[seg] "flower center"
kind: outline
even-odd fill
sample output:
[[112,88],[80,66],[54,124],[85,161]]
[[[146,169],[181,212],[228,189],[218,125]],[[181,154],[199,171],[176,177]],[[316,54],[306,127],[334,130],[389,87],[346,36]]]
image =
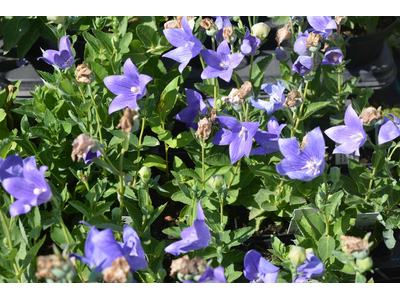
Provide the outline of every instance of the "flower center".
[[137,93],[138,89],[137,87],[131,87],[131,92],[133,93]]
[[319,167],[321,166],[322,160],[319,160],[314,158],[313,160],[307,161],[306,165],[301,169],[306,169],[306,173],[313,175],[317,175],[320,172]]
[[248,132],[246,128],[243,126],[242,127],[242,128],[239,134],[239,138],[240,137]]
[[333,55],[333,60],[336,62],[338,60],[338,56],[336,54],[334,57]]
[[229,64],[225,62],[220,62],[220,67],[226,70],[227,69],[229,68]]
[[362,134],[360,133],[350,136],[350,138],[358,142],[362,140],[363,138]]
[[45,191],[46,190],[38,189],[40,188],[35,188],[33,191],[33,192],[35,195],[39,195]]

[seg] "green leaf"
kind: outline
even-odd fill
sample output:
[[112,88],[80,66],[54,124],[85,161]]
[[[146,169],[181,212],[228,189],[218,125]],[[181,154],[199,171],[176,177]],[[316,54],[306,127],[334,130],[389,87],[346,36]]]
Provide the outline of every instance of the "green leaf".
[[37,244],[30,249],[26,255],[22,263],[21,271],[20,269],[21,274],[24,272],[34,258],[37,254],[43,244],[46,239],[46,234]]
[[199,181],[203,180],[201,178],[194,170],[190,169],[185,169],[180,171],[179,170],[179,175],[181,175],[189,177],[197,180]]
[[155,155],[147,155],[143,163],[144,166],[151,167],[155,167],[163,171],[167,170],[166,169],[166,165],[165,161],[162,157]]
[[15,277],[14,273],[13,272],[6,269],[1,266],[0,267],[0,276],[1,276],[7,279],[11,279]]
[[357,273],[356,276],[355,282],[358,283],[366,283],[366,277],[363,275],[359,273]]
[[164,229],[162,232],[167,235],[170,235],[176,238],[181,238],[181,233],[182,231],[180,227],[171,227]]
[[151,212],[149,217],[146,220],[144,228],[142,232],[145,232],[150,226],[158,217],[162,212],[168,203],[168,202],[158,207],[153,211]]
[[205,159],[205,163],[208,165],[215,166],[225,166],[232,165],[229,157],[226,155],[218,153],[219,154],[214,154],[206,157]]
[[244,227],[246,228],[242,228],[234,230],[230,233],[230,241],[228,245],[227,244],[228,248],[229,248],[240,245],[241,244],[252,236],[255,230],[251,227]]
[[148,48],[153,48],[153,46],[157,46],[158,42],[157,43],[158,36],[157,31],[153,28],[149,26],[141,24],[137,26],[136,31],[137,35],[143,44]]
[[252,82],[253,86],[254,97],[256,98],[258,97],[261,86],[264,80],[264,77],[265,71],[275,56],[275,54],[273,54],[266,57],[265,57],[256,63],[253,69],[252,76],[250,81]]
[[145,136],[143,141],[142,146],[153,147],[160,145],[159,140],[158,142],[157,138],[150,136]]
[[4,120],[6,116],[6,111],[5,113],[4,109],[0,108],[0,122]]
[[4,55],[15,45],[16,45],[22,36],[28,31],[30,24],[29,20],[25,17],[21,18],[17,17],[12,17],[6,24],[4,28],[3,34],[4,46],[3,44]]
[[369,179],[366,179],[361,176],[364,173],[369,175],[370,173],[362,164],[354,160],[350,159],[348,164],[349,168],[349,172],[351,176],[356,183],[359,191],[361,194],[365,194],[368,190],[369,184]]
[[97,38],[98,40],[103,46],[106,50],[109,55],[112,55],[114,46],[113,48],[112,42],[113,34],[105,33],[101,31],[96,29],[92,29],[92,31]]
[[88,219],[89,219],[89,211],[88,213],[87,209],[83,203],[78,201],[72,200],[73,201],[69,201],[68,203],[80,212]]
[[325,224],[321,219],[318,214],[316,214],[307,210],[302,210],[304,218],[305,218],[313,233],[312,239],[313,237],[315,240],[319,240],[324,233],[325,235]]
[[321,109],[327,106],[332,102],[330,101],[323,101],[319,102],[312,102],[305,106],[305,111],[301,119],[302,120],[304,120],[311,116]]
[[393,249],[395,246],[396,245],[396,241],[393,234],[394,233],[392,229],[390,229],[382,232],[382,237],[383,235],[384,242],[388,249]]
[[342,191],[340,191],[330,196],[328,200],[329,202],[329,203],[326,207],[326,213],[334,217],[335,216],[337,215],[338,211],[338,207],[340,206],[342,197],[344,196],[344,192]]
[[108,73],[106,69],[101,65],[96,62],[92,61],[89,63],[93,70],[96,75],[96,80],[98,79],[99,82],[103,83],[104,78],[108,76]]
[[178,85],[180,76],[177,76],[166,86],[161,95],[159,104],[158,105],[158,109],[161,113],[163,119],[167,116],[174,106],[178,96]]
[[110,164],[105,161],[101,158],[95,157],[92,161],[97,165],[102,168],[106,169],[109,172],[116,175],[119,175],[119,173],[110,166]]
[[24,36],[22,37],[18,43],[17,50],[18,57],[22,60],[33,45],[40,36],[41,34],[39,29],[34,26],[31,25],[31,26]]
[[192,199],[187,197],[183,191],[179,191],[175,193],[171,196],[172,201],[181,202],[185,204],[191,205],[192,201],[193,201]]
[[324,235],[324,236],[321,237],[318,242],[318,250],[320,257],[321,261],[324,262],[332,255],[332,252],[335,248],[335,241],[333,237]]

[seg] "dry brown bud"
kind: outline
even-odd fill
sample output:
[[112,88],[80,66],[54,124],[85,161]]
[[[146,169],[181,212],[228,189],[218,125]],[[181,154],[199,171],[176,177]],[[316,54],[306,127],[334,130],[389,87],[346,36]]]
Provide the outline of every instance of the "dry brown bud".
[[104,276],[103,274],[104,281],[109,283],[113,282],[120,283],[125,283],[127,280],[127,276],[130,270],[130,267],[125,257],[118,257],[118,258],[114,260],[111,266],[112,267],[106,268],[103,272]]
[[168,16],[164,16],[165,21],[168,21],[169,19],[169,17]]
[[252,90],[252,85],[250,81],[246,81],[240,88],[237,95],[239,98],[244,100],[247,96]]
[[231,42],[231,38],[233,31],[232,27],[228,26],[223,29],[223,36],[224,40],[228,42],[229,43]]
[[188,255],[186,255],[181,258],[172,261],[171,265],[171,269],[170,276],[174,277],[178,272],[183,277],[188,274],[194,275],[198,275],[203,274],[207,267],[207,261],[197,256],[190,260],[189,259]]
[[174,221],[175,219],[174,218],[170,216],[166,216],[164,219],[165,221],[170,222]]
[[72,160],[75,161],[75,156],[78,156],[78,162],[80,162],[82,158],[85,158],[87,153],[94,145],[94,140],[86,135],[84,134],[80,134],[73,142],[72,144],[73,148],[71,155]]
[[231,104],[237,106],[237,105],[241,105],[243,103],[243,99],[240,99],[238,96],[239,90],[235,88],[233,88],[230,93],[227,97],[222,97],[221,100],[226,102],[227,104]]
[[290,27],[290,23],[286,23],[288,24],[286,26],[279,29],[276,34],[276,38],[275,38],[278,44],[278,47],[280,47],[280,46],[283,41],[288,39],[291,38],[291,33],[289,29]]
[[309,35],[306,40],[306,47],[309,48],[311,46],[317,47],[319,44],[322,37],[320,34],[315,34],[317,33],[310,32]]
[[362,111],[363,112],[359,115],[359,119],[363,119],[363,123],[364,123],[368,124],[373,123],[381,119],[382,117],[381,112],[377,110],[373,107],[369,107]]
[[121,118],[118,125],[116,126],[117,130],[119,128],[121,128],[121,131],[124,131],[128,133],[131,132],[133,124],[133,119],[135,115],[135,111],[129,108],[126,108],[124,112],[124,114]]
[[201,136],[203,140],[207,140],[209,137],[211,133],[212,123],[205,117],[198,122],[198,128],[195,134],[197,139]]
[[338,26],[340,25],[342,21],[346,19],[346,16],[336,16],[335,19],[335,21]]
[[180,22],[179,22],[176,20],[169,20],[171,21],[166,21],[168,22],[164,23],[164,27],[165,29],[176,28],[180,28]]
[[91,83],[91,80],[88,78],[92,71],[91,71],[85,63],[83,63],[76,68],[76,74],[77,72],[76,78],[78,82],[81,82],[89,84]]
[[7,87],[9,94],[13,93],[15,89],[15,86],[13,85],[8,85]]
[[297,101],[301,100],[301,94],[296,90],[291,90],[293,91],[289,92],[286,98],[284,105],[286,107],[294,107],[296,105]]
[[324,52],[329,48],[329,44],[327,43],[325,43],[324,46],[324,48],[320,50],[323,52]]
[[128,21],[128,24],[138,21],[139,21],[143,18],[141,17],[135,17],[131,19]]
[[306,134],[303,138],[300,148],[300,150],[302,150],[307,146],[308,142],[307,138],[308,136],[308,134]]
[[[194,17],[192,16],[187,16],[187,20],[189,25],[191,28],[192,29],[193,29],[195,24]],[[177,20],[179,27],[177,28],[182,28],[181,21],[183,17],[184,16],[177,16]]]
[[215,124],[215,119],[217,116],[217,110],[213,108],[212,110],[211,108],[211,116],[210,118],[214,126]]
[[351,236],[349,236],[341,235],[340,237],[342,240],[342,248],[345,247],[348,249],[349,253],[351,253],[354,251],[361,251],[363,250],[368,251],[369,249],[369,245],[368,241],[364,240],[364,239]]
[[209,18],[205,18],[200,21],[200,27],[206,30],[210,29],[214,24],[213,20]]
[[37,270],[35,274],[36,278],[39,279],[44,279],[48,278],[54,280],[56,279],[54,275],[50,270],[54,267],[58,267],[64,265],[65,263],[62,258],[62,257],[53,254],[53,255],[42,256],[38,256],[37,259]]

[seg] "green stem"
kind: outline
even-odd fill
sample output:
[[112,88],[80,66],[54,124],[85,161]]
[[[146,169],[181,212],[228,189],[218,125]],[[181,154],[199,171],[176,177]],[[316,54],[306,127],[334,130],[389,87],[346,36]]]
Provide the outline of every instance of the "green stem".
[[[199,55],[200,60],[203,70],[206,68],[205,65],[204,60],[200,52]],[[207,84],[209,84],[211,79],[206,79]]]
[[238,162],[232,178],[230,181],[229,185],[228,185],[227,189],[230,189],[236,176],[238,172],[238,170],[240,166],[242,158],[240,158],[240,160]]
[[[323,174],[325,189],[325,205],[328,204],[329,192],[327,181],[327,176],[325,171],[324,170]],[[326,212],[326,205],[323,210],[324,218],[325,216],[326,230],[326,236],[329,236],[329,226],[330,224],[329,219]]]
[[250,15],[249,17],[248,15],[249,27],[252,28],[252,23]]
[[238,80],[236,71],[234,69],[233,73],[234,75],[234,79],[238,89],[240,88],[240,84]]
[[250,82],[252,82],[252,75],[253,67],[254,55],[251,55],[250,64],[249,79]]
[[214,103],[217,103],[217,78],[214,78]]
[[[120,199],[120,217],[119,224],[123,223],[122,222],[122,218],[124,206],[124,196],[125,190],[124,179],[123,166],[123,162],[125,150],[122,146],[122,148],[120,156],[119,175],[120,187],[119,191]],[[125,143],[125,139],[128,138],[128,133],[125,137],[123,144]]]
[[[87,114],[85,112],[87,126],[89,129],[89,133],[91,137],[92,135],[92,127],[89,121],[89,118]],[[82,88],[79,84],[78,86],[82,99],[84,103],[86,103],[86,99]]]
[[202,136],[201,138],[202,154],[202,176],[203,188],[205,191],[205,183],[206,185],[205,180],[205,142]]
[[392,151],[388,157],[388,161],[390,161],[392,156],[397,148],[399,148],[399,145],[396,145],[393,149]]
[[108,157],[104,149],[105,148],[100,148],[100,150],[103,156],[108,163],[114,171],[115,173],[119,174],[119,170],[115,168],[115,167]]
[[146,207],[150,205],[149,200],[150,200],[149,197],[149,188],[147,182],[146,184]]
[[138,150],[137,161],[137,169],[134,177],[133,186],[135,186],[139,172],[140,160],[140,155],[142,144],[142,139],[145,126],[146,118],[147,117],[143,117],[142,120],[141,133],[140,131],[139,142]]
[[291,34],[292,44],[294,47],[295,39],[295,35],[294,28],[293,24],[292,17],[289,17],[291,28]]
[[98,128],[99,135],[100,141],[100,142],[104,147],[103,141],[101,127],[100,119],[97,106],[94,98],[92,92],[91,86],[89,83],[88,85],[90,97],[93,103],[93,105],[95,109],[96,116],[96,120]]
[[224,225],[223,220],[223,208],[224,204],[223,202],[224,200],[222,195],[220,194],[222,193],[218,193],[220,205],[220,220],[221,228],[221,232],[224,230],[223,225]]
[[304,105],[306,101],[306,97],[309,81],[307,81],[304,92],[303,97],[303,101],[300,107],[299,114],[297,116],[295,125],[292,129],[291,133],[291,137],[293,137],[294,136],[300,121],[300,120],[304,106]]

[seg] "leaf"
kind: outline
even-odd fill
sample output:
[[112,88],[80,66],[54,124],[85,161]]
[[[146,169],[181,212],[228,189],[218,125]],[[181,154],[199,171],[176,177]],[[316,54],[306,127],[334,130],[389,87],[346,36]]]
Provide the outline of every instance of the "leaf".
[[109,172],[116,175],[118,175],[120,174],[113,169],[115,168],[112,168],[110,164],[109,164],[101,158],[97,157],[92,160],[96,165],[97,165],[102,168],[106,169]]
[[15,277],[14,273],[6,269],[1,266],[0,267],[0,276],[1,276],[7,279],[11,279]]
[[83,203],[78,201],[72,200],[73,201],[69,201],[68,203],[80,212],[88,219],[89,219],[89,213],[86,208],[84,204]]
[[155,210],[151,212],[149,217],[147,218],[146,219],[144,228],[142,232],[145,232],[150,226],[157,218],[162,212],[168,203],[168,202],[156,208]]
[[177,174],[189,177],[197,180],[199,181],[203,180],[200,177],[194,170],[190,169],[186,169],[179,171],[179,173]]
[[15,45],[16,45],[22,36],[28,31],[30,24],[29,20],[25,17],[21,18],[17,17],[12,17],[6,24],[4,28],[3,34],[4,46],[3,44],[4,55]]
[[229,249],[230,248],[234,246],[237,246],[241,244],[252,236],[255,230],[254,228],[250,227],[244,227],[246,228],[242,228],[234,230],[230,233],[230,243],[227,245]]
[[208,165],[215,166],[225,166],[232,165],[229,157],[226,155],[218,153],[219,154],[214,154],[206,157],[205,159],[205,163]]
[[192,199],[187,197],[184,192],[180,191],[179,191],[175,193],[171,196],[172,201],[181,202],[185,204],[191,205],[192,201],[193,201]]
[[92,29],[92,31],[97,38],[98,40],[103,46],[106,50],[109,55],[112,55],[113,53],[113,49],[112,40],[113,34],[108,34],[96,29]]
[[149,26],[141,24],[137,26],[136,31],[137,35],[142,43],[148,48],[153,48],[153,46],[157,46],[158,42],[157,41],[157,31],[153,28]]
[[163,171],[167,170],[166,169],[166,166],[165,161],[162,157],[155,155],[147,155],[143,163],[144,166],[151,167],[155,167]]
[[266,57],[265,57],[256,63],[253,70],[251,79],[250,81],[252,82],[253,86],[254,97],[257,98],[262,84],[264,80],[264,77],[265,71],[275,56],[275,54],[273,54]]
[[143,141],[142,146],[153,147],[160,145],[159,140],[158,142],[157,138],[150,136],[145,136]]
[[6,116],[6,114],[4,110],[5,109],[0,108],[0,122],[4,120]]
[[104,78],[108,76],[108,73],[106,69],[101,65],[91,60],[90,65],[96,75],[96,80],[97,78],[99,82],[103,83]]
[[181,232],[182,232],[181,228],[177,227],[171,227],[164,229],[162,232],[167,235],[170,235],[174,237],[179,239],[180,237],[181,239]]
[[22,60],[30,49],[34,44],[41,34],[39,29],[34,26],[31,25],[31,26],[24,36],[22,37],[18,43],[17,50],[18,57],[21,61]]
[[307,210],[302,210],[304,218],[305,218],[313,233],[312,239],[313,237],[315,240],[319,240],[324,233],[325,235],[325,225],[324,223],[319,216],[319,215],[314,213]]
[[310,103],[305,107],[305,111],[301,119],[302,120],[304,120],[311,116],[318,111],[323,108],[327,106],[332,102],[330,101],[324,101],[320,102],[314,102]]
[[335,241],[333,237],[324,235],[324,236],[321,237],[318,242],[318,250],[320,257],[321,261],[324,262],[332,255],[332,252],[335,248]]
[[341,203],[341,200],[344,195],[344,191],[340,191],[330,196],[328,200],[329,204],[326,207],[326,213],[334,217],[338,212],[337,210]]
[[38,243],[29,250],[24,259],[22,263],[22,266],[20,271],[21,275],[29,265],[34,258],[37,254],[43,244],[46,239],[46,234]]
[[174,106],[178,96],[178,85],[180,76],[177,76],[166,86],[162,93],[160,98],[160,102],[158,105],[158,109],[161,113],[163,118],[167,116]]
[[384,241],[385,244],[388,249],[393,249],[395,247],[396,243],[396,241],[393,234],[394,233],[392,229],[390,229],[382,232],[382,234]]
[[357,273],[356,276],[355,282],[358,283],[366,283],[366,277],[363,275],[359,273]]
[[348,164],[349,168],[349,172],[353,180],[356,182],[358,189],[361,194],[365,194],[368,190],[369,182],[369,180],[362,177],[360,176],[364,173],[369,174],[371,173],[360,163],[352,159],[349,159],[349,163]]

